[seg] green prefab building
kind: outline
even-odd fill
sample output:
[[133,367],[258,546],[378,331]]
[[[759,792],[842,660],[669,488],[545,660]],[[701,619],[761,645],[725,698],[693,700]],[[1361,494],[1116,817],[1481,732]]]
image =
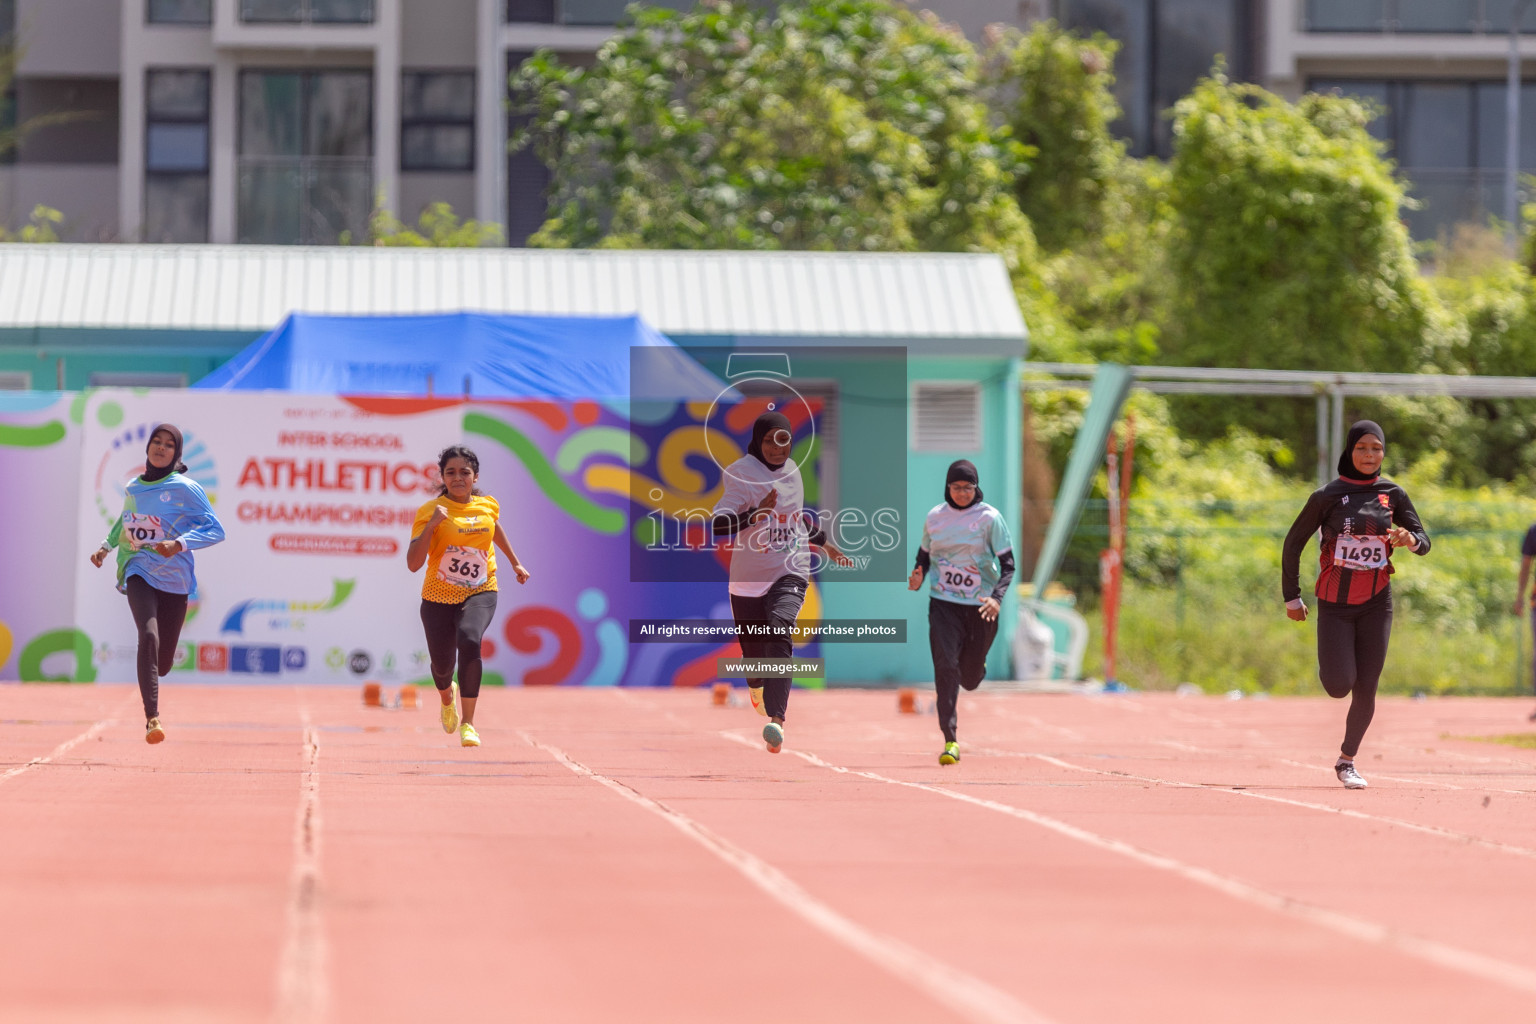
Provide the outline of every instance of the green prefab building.
[[[1016,538],[1020,532],[1022,442],[1019,373],[1028,337],[1003,260],[988,254],[886,254],[88,245],[0,245],[0,389],[77,390],[100,386],[182,387],[197,381],[294,312],[356,316],[472,311],[538,315],[640,315],[722,377],[768,354],[791,361],[791,379],[819,408],[820,506],[858,518],[857,504],[873,493],[905,512],[895,555],[901,569],[877,582],[844,582],[822,573],[822,617],[849,620],[904,619],[907,644],[823,644],[829,684],[930,681],[925,596],[904,587],[927,511],[942,500],[946,468],[956,458],[976,464],[987,501],[1001,510]],[[1016,604],[1010,596],[988,668],[990,678],[1007,678]]]

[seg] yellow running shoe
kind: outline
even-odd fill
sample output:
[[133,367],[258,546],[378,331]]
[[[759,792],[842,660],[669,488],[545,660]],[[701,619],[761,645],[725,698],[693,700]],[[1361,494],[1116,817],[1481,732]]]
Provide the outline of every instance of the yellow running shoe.
[[472,724],[468,723],[463,723],[459,729],[459,734],[461,746],[466,747],[476,747],[480,746],[480,739],[477,732]]
[[767,716],[762,687],[750,687],[749,691],[751,706],[761,716]]
[[944,749],[939,758],[939,763],[946,766],[956,764],[960,759],[960,754],[958,750],[958,744],[954,742],[949,742],[945,744]]
[[444,732],[452,735],[459,727],[459,687],[456,681],[451,684],[452,699],[450,703],[442,705],[440,711],[440,719]]
[[145,738],[147,743],[152,744],[157,744],[161,742],[165,739],[165,731],[161,725],[160,721],[157,717],[148,720],[146,724],[146,731]]

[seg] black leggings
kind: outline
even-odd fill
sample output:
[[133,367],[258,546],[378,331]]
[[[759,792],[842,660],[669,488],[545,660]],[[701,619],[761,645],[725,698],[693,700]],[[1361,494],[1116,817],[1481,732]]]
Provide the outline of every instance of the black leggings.
[[188,596],[159,591],[140,576],[128,576],[125,585],[128,602],[138,631],[137,662],[137,676],[146,719],[158,717],[158,677],[171,671],[179,636],[185,621]]
[[946,743],[956,742],[958,692],[962,687],[968,691],[975,690],[984,677],[986,659],[998,629],[998,620],[986,621],[981,617],[979,607],[930,598],[929,615],[929,637],[935,675],[937,715]]
[[448,690],[453,680],[456,656],[461,698],[477,699],[483,672],[481,648],[483,636],[496,612],[497,591],[486,591],[472,595],[458,605],[422,600],[421,613],[430,659],[432,677],[437,690]]
[[1352,694],[1341,751],[1350,758],[1355,755],[1374,714],[1376,692],[1388,651],[1393,615],[1391,591],[1389,586],[1363,604],[1351,605],[1319,600],[1317,629],[1319,678],[1330,697],[1341,698]]
[[[808,581],[796,575],[786,575],[775,580],[766,593],[759,597],[730,595],[733,616],[738,627],[747,623],[766,624],[786,630],[785,636],[751,640],[746,636],[738,637],[743,658],[793,658],[793,643],[786,632],[797,621],[805,596]],[[763,688],[763,704],[768,717],[784,720],[793,680],[788,677],[766,677],[747,680],[750,686]]]

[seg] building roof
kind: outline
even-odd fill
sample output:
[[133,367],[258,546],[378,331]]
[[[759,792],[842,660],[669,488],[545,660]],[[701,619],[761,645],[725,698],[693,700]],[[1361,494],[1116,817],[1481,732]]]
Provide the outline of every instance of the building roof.
[[772,337],[965,339],[1021,346],[1028,335],[1003,260],[994,254],[909,254],[707,251],[657,251],[96,244],[0,244],[0,327],[125,328],[207,330],[271,330],[291,312],[355,315],[467,311],[561,315],[639,314],[668,334]]

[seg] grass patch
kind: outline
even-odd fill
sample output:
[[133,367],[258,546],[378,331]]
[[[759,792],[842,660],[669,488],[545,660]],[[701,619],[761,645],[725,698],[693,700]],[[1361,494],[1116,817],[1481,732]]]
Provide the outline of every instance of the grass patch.
[[1495,743],[1527,749],[1536,749],[1536,733],[1519,733],[1496,736],[1468,736],[1455,738],[1488,743]]

